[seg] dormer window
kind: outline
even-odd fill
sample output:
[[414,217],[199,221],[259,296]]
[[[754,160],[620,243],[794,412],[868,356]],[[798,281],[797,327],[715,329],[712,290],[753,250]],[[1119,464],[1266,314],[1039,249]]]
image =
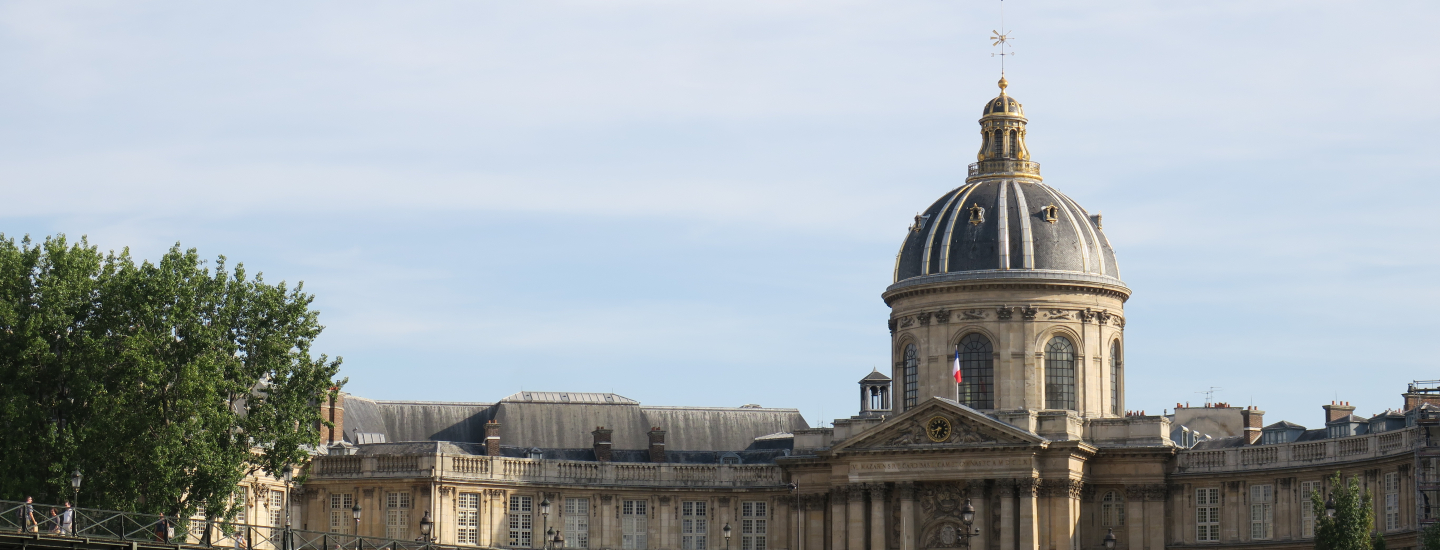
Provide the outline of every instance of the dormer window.
[[741,462],[740,458],[737,453],[730,452],[732,453],[726,453],[721,456],[720,463],[724,465],[739,465]]
[[527,453],[527,458],[532,459],[543,459],[543,452],[540,448],[536,447],[532,447]]
[[976,203],[968,210],[970,215],[969,222],[973,225],[979,225],[985,222],[985,218],[984,217],[985,209]]
[[1042,214],[1045,221],[1049,223],[1054,223],[1058,222],[1058,218],[1059,208],[1052,204],[1042,208]]

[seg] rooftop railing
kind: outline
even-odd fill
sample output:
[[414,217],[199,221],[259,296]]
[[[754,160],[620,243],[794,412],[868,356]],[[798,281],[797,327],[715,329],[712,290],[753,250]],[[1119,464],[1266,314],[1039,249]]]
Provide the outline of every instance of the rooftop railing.
[[990,175],[1040,176],[1040,164],[1032,161],[1000,159],[982,161],[969,165],[968,176],[973,177]]
[[436,455],[320,456],[314,460],[312,478],[317,480],[359,478],[430,477],[460,481],[503,481],[648,487],[682,486],[691,487],[743,487],[748,488],[779,487],[784,485],[782,470],[775,464],[738,464],[640,463],[580,461],[435,454]]
[[1314,441],[1248,446],[1210,450],[1185,450],[1178,454],[1178,473],[1205,473],[1294,467],[1382,458],[1409,452],[1415,447],[1418,432],[1415,427],[1378,433]]
[[171,547],[216,548],[240,550],[427,550],[454,549],[458,547],[432,543],[303,530],[273,526],[209,520],[202,518],[175,518],[158,515],[88,508],[72,508],[68,514],[63,506],[36,503],[29,505],[33,516],[25,513],[27,503],[0,500],[0,537],[35,539],[25,546],[47,546],[38,541],[65,543],[88,542],[93,547],[96,542],[115,541],[117,548],[144,545],[162,545]]

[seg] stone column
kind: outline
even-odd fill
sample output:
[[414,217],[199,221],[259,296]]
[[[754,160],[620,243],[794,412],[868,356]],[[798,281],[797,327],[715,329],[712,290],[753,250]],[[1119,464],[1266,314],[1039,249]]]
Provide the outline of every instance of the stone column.
[[865,550],[865,522],[864,503],[866,488],[863,484],[852,484],[848,487],[847,530],[847,550]]
[[1165,535],[1163,520],[1164,514],[1164,501],[1169,489],[1163,484],[1147,485],[1145,497],[1145,512],[1147,520],[1145,526],[1147,547],[1154,549],[1164,549]]
[[988,548],[988,539],[993,536],[990,520],[991,514],[985,494],[983,482],[977,480],[969,482],[966,489],[966,494],[975,510],[975,518],[971,527],[972,532],[978,527],[978,534],[972,536],[970,548],[983,550]]
[[1000,550],[1016,550],[1016,521],[1015,498],[1017,491],[1017,485],[1014,480],[1003,479],[998,481],[996,486],[1000,501],[1001,517],[1001,527],[999,535]]
[[913,482],[899,482],[897,486],[897,493],[900,499],[900,550],[916,550],[916,540],[914,517],[914,497],[915,487]]
[[810,496],[811,500],[809,507],[807,533],[807,543],[806,550],[824,550],[824,510],[826,501],[825,494],[816,494]]
[[1126,543],[1126,550],[1140,550],[1144,548],[1144,527],[1145,523],[1144,508],[1144,488],[1140,485],[1130,485],[1125,487],[1125,504],[1126,520],[1125,527],[1126,535],[1124,539]]
[[831,489],[830,498],[831,522],[830,531],[831,535],[830,550],[846,550],[847,546],[846,536],[848,528],[846,517],[847,497],[847,486],[836,486]]
[[871,511],[870,516],[870,550],[887,550],[885,520],[885,500],[886,488],[883,483],[870,484]]
[[1036,497],[1037,479],[1033,478],[1022,478],[1017,480],[1017,491],[1019,498],[1019,508],[1017,516],[1019,531],[1017,546],[1018,550],[1039,550],[1038,514]]

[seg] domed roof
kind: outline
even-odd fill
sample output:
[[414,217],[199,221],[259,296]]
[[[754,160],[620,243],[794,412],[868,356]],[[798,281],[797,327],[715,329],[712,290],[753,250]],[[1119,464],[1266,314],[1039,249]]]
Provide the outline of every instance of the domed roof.
[[1022,179],[986,178],[968,183],[943,195],[915,219],[897,257],[894,279],[896,286],[951,280],[1000,278],[1059,279],[1123,286],[1114,252],[1102,230],[1100,216],[1090,214],[1071,199],[1048,185]]
[[1014,98],[1006,94],[1004,90],[1008,87],[1008,83],[1003,77],[998,83],[1001,90],[1001,94],[986,104],[983,111],[982,116],[988,116],[994,114],[1006,114],[1023,117],[1023,109],[1020,103]]

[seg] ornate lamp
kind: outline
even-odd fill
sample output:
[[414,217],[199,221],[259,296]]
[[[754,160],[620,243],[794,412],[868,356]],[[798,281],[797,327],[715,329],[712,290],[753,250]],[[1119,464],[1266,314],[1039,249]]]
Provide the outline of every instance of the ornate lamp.
[[722,527],[722,534],[726,542],[726,546],[727,550],[729,549],[730,545],[730,539],[732,535],[732,529],[728,522]]
[[1113,532],[1113,529],[1108,529],[1106,535],[1103,540],[1103,546],[1108,550],[1113,549],[1116,544],[1116,538]]
[[434,541],[431,535],[433,528],[433,521],[431,520],[430,511],[426,509],[419,523],[422,538],[426,543]]
[[961,510],[961,519],[967,526],[967,527],[973,524],[975,516],[975,509],[972,504],[970,499],[967,498],[964,505]]
[[70,483],[74,492],[74,507],[78,508],[78,492],[82,482],[83,476],[80,470],[77,467],[72,473],[70,480]]

